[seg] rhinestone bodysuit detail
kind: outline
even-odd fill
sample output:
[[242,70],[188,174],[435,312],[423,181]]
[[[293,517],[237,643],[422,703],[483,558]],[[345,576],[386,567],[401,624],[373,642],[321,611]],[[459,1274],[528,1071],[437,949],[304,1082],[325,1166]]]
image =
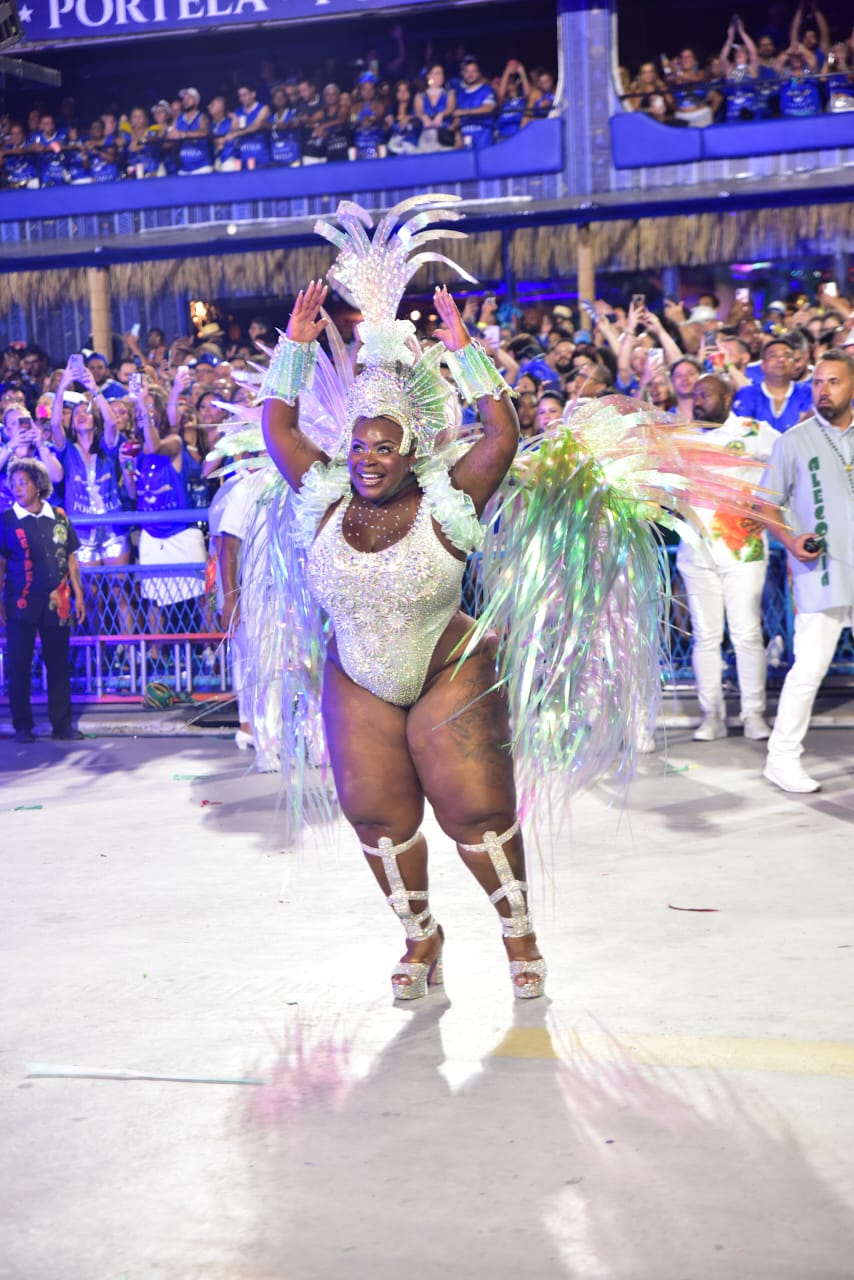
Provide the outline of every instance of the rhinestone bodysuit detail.
[[351,499],[344,500],[317,536],[308,553],[307,580],[312,593],[332,620],[342,668],[352,680],[385,701],[401,706],[411,706],[420,695],[435,646],[460,605],[464,562],[451,554],[441,543],[434,528],[430,505],[423,495],[412,527],[400,540],[382,550],[366,554],[350,546],[343,535],[343,521]]

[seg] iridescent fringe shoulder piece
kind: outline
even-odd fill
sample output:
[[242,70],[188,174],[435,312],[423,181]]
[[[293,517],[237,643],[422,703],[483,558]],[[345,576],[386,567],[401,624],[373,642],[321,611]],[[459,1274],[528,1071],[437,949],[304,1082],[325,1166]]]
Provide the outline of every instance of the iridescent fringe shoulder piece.
[[632,773],[635,740],[654,725],[660,698],[664,614],[668,598],[667,561],[655,524],[675,528],[686,537],[702,536],[694,507],[710,506],[746,517],[755,505],[755,487],[744,479],[745,457],[704,443],[697,432],[682,431],[628,399],[613,397],[582,408],[535,449],[522,454],[483,518],[485,537],[480,571],[485,605],[462,656],[472,651],[488,632],[496,631],[501,641],[497,679],[509,695],[522,813],[547,794],[559,805],[609,775],[627,781]]

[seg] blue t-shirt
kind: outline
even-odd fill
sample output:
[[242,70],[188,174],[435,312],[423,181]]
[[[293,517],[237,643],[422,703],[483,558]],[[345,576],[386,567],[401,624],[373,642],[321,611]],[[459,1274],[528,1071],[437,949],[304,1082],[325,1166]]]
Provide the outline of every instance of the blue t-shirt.
[[390,119],[389,138],[398,138],[413,146],[417,145],[421,130],[421,121],[411,115],[406,121],[402,123],[396,119]]
[[60,150],[47,150],[38,157],[39,175],[41,187],[52,187],[65,185],[69,180],[63,148],[68,143],[68,133],[63,130],[57,130],[49,140],[41,130],[34,133],[28,139],[28,145],[49,146],[54,143]]
[[534,102],[531,109],[532,113],[535,118],[547,118],[554,106],[554,94],[550,92],[540,94]]
[[752,384],[741,389],[734,398],[732,409],[735,414],[767,423],[779,432],[784,432],[797,423],[803,414],[812,411],[812,384],[792,382],[789,395],[778,416],[774,415],[773,403],[761,384]]
[[854,108],[854,83],[845,72],[829,74],[824,84],[827,96],[828,106],[830,107],[834,100],[848,100],[848,109]]
[[785,116],[810,116],[821,112],[821,101],[817,82],[810,76],[793,76],[782,84],[780,91],[780,105],[781,113]]
[[745,76],[738,75],[732,78],[728,78],[725,84],[726,104],[726,122],[736,122],[743,118],[753,118],[763,110],[763,102],[756,83],[749,75]]
[[385,129],[382,119],[375,114],[372,108],[366,104],[359,109],[355,117],[353,139],[357,152],[357,159],[376,159],[379,153],[379,148],[385,141]]
[[[237,139],[237,146],[241,160],[245,163],[249,159],[254,160],[256,165],[265,165],[270,163],[270,151],[269,134],[260,130]],[[253,125],[264,108],[264,104],[258,102],[247,112],[241,110],[237,112],[237,121],[239,129]]]
[[494,110],[496,103],[495,95],[491,86],[485,82],[469,89],[462,85],[457,92],[457,108],[461,112],[460,125],[464,145],[479,148],[492,143],[494,118],[492,114],[469,116],[463,114],[468,110],[488,106]]
[[[178,162],[180,171],[190,173],[205,167],[210,167],[212,161],[209,137],[190,138],[182,137],[178,149]],[[197,131],[204,117],[200,110],[191,115],[181,113],[175,123],[175,127],[182,135],[186,131]]]
[[496,123],[498,137],[502,139],[513,136],[520,129],[526,108],[527,101],[524,95],[506,97],[498,112]]
[[[232,121],[228,116],[219,121],[211,123],[211,136],[216,139],[227,137],[232,127]],[[214,151],[215,157],[221,161],[233,159],[237,154],[234,140],[224,142],[222,147]]]
[[436,100],[434,104],[425,92],[423,96],[423,111],[424,115],[431,119],[435,119],[439,115],[447,112],[449,96],[447,91],[443,89]]
[[272,162],[277,165],[290,166],[300,161],[300,146],[298,125],[300,114],[294,107],[287,106],[280,116],[274,114],[271,118],[271,152]]
[[[3,161],[3,169],[8,185],[13,186],[23,186],[39,177],[39,168],[36,156],[29,154],[17,154],[14,150],[6,154]],[[26,142],[22,146],[27,146]]]
[[80,449],[75,443],[69,442],[57,455],[64,471],[66,507],[73,517],[89,513],[102,513],[120,510],[122,505],[119,489],[119,457],[118,446],[110,448],[102,443],[93,459],[94,466],[91,472]]
[[101,150],[91,152],[89,173],[95,183],[117,181],[122,175],[118,154],[116,159],[107,159]]
[[[170,457],[161,453],[141,453],[137,460],[137,511],[147,514],[185,509],[189,506],[188,484],[190,469],[190,457],[182,445],[180,472],[176,470]],[[186,527],[186,524],[164,523],[145,523],[144,527],[154,538],[166,538]]]

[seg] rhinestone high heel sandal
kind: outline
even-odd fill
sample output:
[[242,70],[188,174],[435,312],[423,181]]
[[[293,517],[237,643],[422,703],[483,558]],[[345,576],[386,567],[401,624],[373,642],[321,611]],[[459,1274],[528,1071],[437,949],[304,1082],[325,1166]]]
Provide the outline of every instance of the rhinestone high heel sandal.
[[442,952],[444,944],[444,934],[427,906],[419,913],[412,913],[410,901],[420,899],[426,902],[428,890],[406,890],[397,862],[398,856],[412,848],[421,836],[420,830],[407,841],[395,846],[389,837],[382,837],[377,848],[362,844],[363,851],[369,856],[380,857],[391,892],[386,899],[402,923],[408,940],[423,941],[440,934],[440,945],[438,953],[431,963],[400,961],[393,970],[391,977],[393,995],[396,1000],[415,1000],[426,995],[429,986],[443,986],[443,971]]
[[[518,820],[500,836],[494,832],[485,831],[483,843],[471,845],[459,843],[459,850],[470,853],[487,853],[500,882],[500,887],[488,896],[493,906],[503,899],[507,900],[510,911],[510,917],[500,916],[503,938],[519,938],[531,935],[534,931],[531,917],[527,910],[526,900],[527,882],[515,878],[503,848],[520,830]],[[510,975],[515,997],[519,999],[532,999],[544,996],[547,967],[544,959],[509,960]],[[521,983],[516,980],[523,975],[527,975],[527,980]]]

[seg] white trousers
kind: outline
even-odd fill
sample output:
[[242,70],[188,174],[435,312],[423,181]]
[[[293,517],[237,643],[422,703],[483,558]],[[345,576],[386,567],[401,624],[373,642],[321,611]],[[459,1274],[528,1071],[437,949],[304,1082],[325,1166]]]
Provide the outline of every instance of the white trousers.
[[736,658],[742,717],[764,714],[767,661],[762,632],[761,602],[767,562],[763,561],[719,565],[677,561],[686,588],[692,624],[693,644],[692,660],[701,712],[705,716],[726,717],[722,686],[722,644],[726,619]]
[[854,626],[854,607],[844,606],[817,612],[798,613],[795,618],[794,649],[795,661],[786,677],[781,693],[774,728],[768,743],[769,756],[798,759],[803,750],[802,742],[807,732],[815,697],[832,660],[842,631],[847,626]]

